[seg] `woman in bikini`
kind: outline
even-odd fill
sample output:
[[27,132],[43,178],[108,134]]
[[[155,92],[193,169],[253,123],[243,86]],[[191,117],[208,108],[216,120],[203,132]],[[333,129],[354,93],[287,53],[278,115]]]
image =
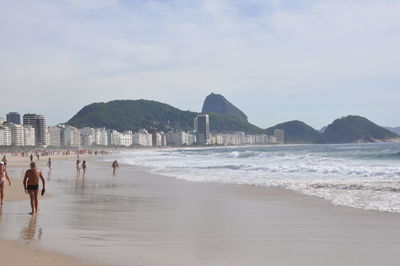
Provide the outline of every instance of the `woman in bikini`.
[[85,175],[87,168],[85,159],[82,163],[81,169],[82,167],[83,171],[83,177]]
[[80,175],[80,162],[79,158],[76,162],[76,167],[77,175]]
[[4,192],[4,188],[5,182],[7,179],[10,187],[11,186],[11,182],[8,175],[6,168],[5,170],[4,162],[0,161],[0,205],[3,205]]

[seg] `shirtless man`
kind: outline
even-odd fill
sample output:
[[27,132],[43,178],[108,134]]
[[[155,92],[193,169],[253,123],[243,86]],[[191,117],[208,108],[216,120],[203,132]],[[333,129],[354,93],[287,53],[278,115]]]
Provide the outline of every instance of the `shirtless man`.
[[11,184],[7,171],[4,166],[4,162],[0,161],[0,205],[3,205],[4,191],[5,182],[7,179],[10,187],[11,185]]
[[38,200],[39,182],[39,178],[41,179],[43,186],[43,190],[42,188],[41,194],[42,196],[45,192],[45,181],[42,174],[40,170],[36,168],[36,164],[37,163],[34,162],[30,163],[30,169],[26,171],[23,183],[26,193],[29,193],[30,196],[31,206],[32,211],[28,214],[33,214],[37,213],[38,209]]

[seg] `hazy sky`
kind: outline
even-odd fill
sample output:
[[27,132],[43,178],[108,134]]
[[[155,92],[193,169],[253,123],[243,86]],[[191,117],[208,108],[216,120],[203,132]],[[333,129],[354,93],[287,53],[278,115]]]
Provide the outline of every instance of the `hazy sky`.
[[122,99],[149,99],[164,102],[184,110],[200,111],[205,97],[212,92],[220,93],[246,113],[250,121],[263,128],[289,120],[301,120],[318,129],[339,117],[350,114],[362,115],[381,125],[400,127],[400,0],[209,0],[154,0],[0,0],[0,117],[11,111],[40,113],[46,116],[50,124],[65,122],[84,106],[90,103]]

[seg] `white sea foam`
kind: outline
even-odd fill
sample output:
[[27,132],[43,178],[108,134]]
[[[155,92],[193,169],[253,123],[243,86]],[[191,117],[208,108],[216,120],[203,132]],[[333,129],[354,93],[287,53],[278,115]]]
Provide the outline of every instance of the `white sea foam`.
[[395,212],[400,212],[400,144],[365,144],[363,145],[318,145],[296,146],[279,146],[242,148],[196,149],[145,150],[124,154],[119,160],[124,163],[149,167],[153,172],[171,176],[188,181],[201,182],[214,182],[230,184],[243,184],[286,188],[329,200],[334,204],[366,209]]

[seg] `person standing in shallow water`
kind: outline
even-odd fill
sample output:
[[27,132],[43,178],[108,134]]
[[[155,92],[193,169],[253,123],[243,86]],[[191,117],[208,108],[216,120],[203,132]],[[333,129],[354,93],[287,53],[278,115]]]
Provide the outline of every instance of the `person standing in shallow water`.
[[51,166],[52,162],[51,163],[51,159],[49,156],[47,164],[49,169],[51,170]]
[[11,184],[7,171],[4,166],[4,164],[1,160],[0,162],[0,205],[3,205],[4,194],[4,190],[5,182],[7,179],[10,187],[11,185]]
[[81,167],[83,171],[83,177],[85,175],[87,168],[85,159],[82,163],[82,166]]
[[28,193],[30,197],[31,209],[32,211],[28,214],[36,214],[38,210],[38,202],[39,182],[39,178],[42,182],[43,187],[40,195],[44,195],[45,191],[45,181],[42,174],[40,170],[36,168],[36,164],[37,163],[33,162],[31,163],[30,164],[30,169],[26,171],[25,176],[23,182],[24,188],[26,193]]
[[116,171],[116,168],[119,168],[119,165],[117,161],[115,160],[112,164],[113,171],[113,175],[115,175]]
[[79,158],[76,162],[76,167],[77,175],[80,175],[80,162]]

